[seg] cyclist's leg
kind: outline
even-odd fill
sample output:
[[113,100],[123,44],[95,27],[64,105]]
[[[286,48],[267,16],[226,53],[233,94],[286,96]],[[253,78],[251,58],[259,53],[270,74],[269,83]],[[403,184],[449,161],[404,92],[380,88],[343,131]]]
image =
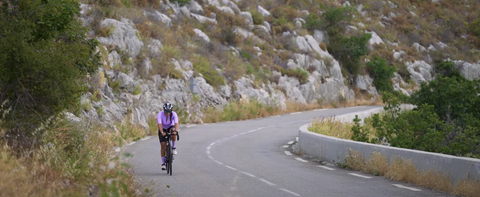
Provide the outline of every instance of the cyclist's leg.
[[164,136],[162,136],[160,130],[158,133],[161,146],[161,150],[162,164],[165,164],[165,160],[166,144],[166,140]]
[[[175,134],[172,133],[171,137],[172,141],[172,148],[176,148],[175,144],[177,136],[175,131]],[[169,131],[170,132],[171,132],[176,128],[173,126],[168,129]]]

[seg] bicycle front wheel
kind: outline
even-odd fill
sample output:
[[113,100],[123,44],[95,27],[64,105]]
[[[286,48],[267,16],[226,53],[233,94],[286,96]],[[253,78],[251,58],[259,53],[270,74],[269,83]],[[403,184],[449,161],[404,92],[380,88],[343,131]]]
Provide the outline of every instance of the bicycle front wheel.
[[173,172],[172,167],[173,169],[173,151],[171,146],[169,146],[169,159],[168,163],[169,163],[168,167],[169,169],[167,173],[171,174],[169,175],[171,176]]
[[170,174],[170,166],[171,164],[170,165],[171,156],[170,158],[171,149],[169,144],[167,144],[166,155],[166,162],[165,162],[167,174]]

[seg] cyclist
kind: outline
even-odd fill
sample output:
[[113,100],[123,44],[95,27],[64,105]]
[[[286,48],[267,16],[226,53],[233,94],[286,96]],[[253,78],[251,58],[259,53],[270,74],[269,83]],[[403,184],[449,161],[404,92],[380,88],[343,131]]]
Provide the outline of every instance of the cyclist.
[[173,110],[173,105],[167,102],[163,106],[163,111],[159,112],[157,115],[157,120],[159,131],[158,129],[158,134],[161,146],[162,168],[162,170],[166,170],[165,164],[166,160],[165,158],[166,146],[167,136],[166,138],[166,133],[169,132],[171,133],[172,144],[173,154],[177,154],[175,144],[178,128],[178,118],[177,114]]

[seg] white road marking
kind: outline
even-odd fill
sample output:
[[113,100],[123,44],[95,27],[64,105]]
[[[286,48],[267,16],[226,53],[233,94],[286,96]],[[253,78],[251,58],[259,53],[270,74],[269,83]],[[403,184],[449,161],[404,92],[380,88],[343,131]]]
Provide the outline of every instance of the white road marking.
[[313,110],[316,111],[322,111],[327,109],[315,109],[317,110]]
[[300,195],[296,193],[291,191],[284,188],[280,188],[280,190],[284,191],[291,194],[295,196],[300,196]]
[[275,186],[275,184],[268,181],[264,179],[259,178],[259,180],[269,185],[274,186]]
[[303,112],[295,112],[293,113],[289,113],[292,115],[301,114]]
[[280,115],[275,115],[277,116],[270,116],[273,117],[280,117]]
[[253,177],[257,177],[255,175],[245,172],[241,171],[243,172],[240,172],[248,176]]
[[195,125],[189,125],[185,127],[187,127],[188,128],[197,126]]
[[336,169],[328,167],[320,165],[317,165],[317,167],[318,167],[329,170],[333,171]]
[[371,177],[362,175],[354,173],[350,173],[348,174],[358,177],[365,178],[368,179],[373,177]]
[[406,189],[413,191],[422,191],[422,190],[410,187],[405,186],[398,184],[392,184],[395,186],[399,188]]
[[286,144],[290,145],[294,143],[294,141],[290,141]]
[[296,158],[295,159],[302,162],[308,162],[308,161],[298,157]]
[[224,166],[226,167],[233,170],[237,170],[237,169],[227,165]]
[[126,145],[130,145],[128,146],[135,144],[137,142],[134,141]]
[[[229,137],[224,138],[220,140],[218,140],[212,143],[206,148],[206,152],[209,158],[220,165],[222,165],[232,170],[236,171],[239,170],[235,168],[224,164],[221,162],[213,158],[210,153],[210,149],[217,143],[222,142],[220,141],[225,141],[238,136],[254,132],[272,126],[269,126],[265,127],[261,127],[254,130],[249,131]],[[291,194],[295,196],[300,196],[300,195],[284,188],[280,188],[280,190],[284,191]],[[264,179],[259,179],[259,180],[271,186],[275,186],[277,185]],[[251,177],[255,179],[256,176],[247,172],[240,171],[241,173]],[[284,151],[286,155],[292,155],[292,153],[288,151]],[[300,158],[295,158],[298,160],[304,162],[309,162]],[[284,145],[283,148],[287,148],[290,146],[288,145]],[[291,141],[287,144],[291,144],[290,145],[294,143],[294,141]],[[292,113],[294,114],[298,114],[302,112],[296,112],[298,113]],[[295,139],[298,140],[298,138]]]

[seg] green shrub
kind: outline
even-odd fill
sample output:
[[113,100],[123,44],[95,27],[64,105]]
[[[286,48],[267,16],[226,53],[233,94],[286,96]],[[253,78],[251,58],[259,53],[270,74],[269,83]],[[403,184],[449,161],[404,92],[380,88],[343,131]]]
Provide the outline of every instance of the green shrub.
[[358,118],[358,115],[355,115],[355,118],[353,119],[354,123],[353,127],[351,128],[353,136],[352,134],[351,139],[355,141],[365,142],[369,142],[368,136],[368,132],[366,132],[364,128],[360,124],[361,119]]
[[382,58],[375,57],[374,59],[367,63],[367,68],[370,74],[374,79],[373,83],[379,92],[388,91],[392,91],[393,89],[391,78],[393,77],[393,73],[395,72],[395,67],[391,66],[388,65],[386,59]]
[[283,75],[286,75],[290,77],[294,77],[298,79],[300,83],[300,84],[304,84],[308,82],[309,73],[301,68],[298,68],[294,69],[286,69],[288,70],[282,69],[280,70]]
[[321,24],[322,26],[320,19],[317,15],[310,13],[307,18],[305,25],[305,28],[311,31],[321,28]]
[[252,14],[253,22],[256,25],[262,25],[264,22],[264,18],[262,14],[256,10],[250,10],[251,16]]
[[207,83],[208,83],[214,87],[217,87],[221,85],[225,85],[225,83],[224,79],[217,71],[215,67],[211,63],[208,59],[204,58],[205,57],[196,56],[194,61],[192,62],[195,70],[196,74],[201,73],[205,79]]
[[343,37],[345,36],[335,36],[331,37],[330,43],[328,47],[328,51],[330,51],[333,55],[337,59],[341,62],[342,66],[346,68],[351,74],[355,75],[359,73],[361,67],[361,63],[360,58],[367,54],[367,44],[371,37],[371,34],[366,33],[360,36]]

